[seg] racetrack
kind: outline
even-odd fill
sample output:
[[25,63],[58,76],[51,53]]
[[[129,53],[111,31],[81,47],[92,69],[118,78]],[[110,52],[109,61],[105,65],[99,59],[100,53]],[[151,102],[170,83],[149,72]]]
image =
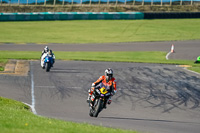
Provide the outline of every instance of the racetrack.
[[[161,133],[199,133],[200,129],[200,76],[173,65],[148,64],[144,63],[128,63],[106,62],[74,61],[57,61],[53,69],[48,73],[41,69],[39,61],[32,61],[29,76],[18,76],[0,75],[0,88],[1,96],[25,102],[31,105],[33,100],[32,95],[32,89],[34,89],[34,94],[35,108],[38,115],[56,118],[70,121],[83,122],[111,127],[136,130],[144,132]],[[93,82],[101,75],[103,75],[104,70],[109,67],[113,68],[115,76],[117,80],[118,92],[113,98],[113,103],[100,113],[98,118],[92,118],[88,115],[89,111],[88,103],[86,103],[87,91],[91,84]],[[149,51],[149,48],[160,49],[167,52],[170,50],[171,44],[170,43],[165,51],[164,45],[160,46],[153,46],[150,42],[149,47],[141,47],[141,50],[145,51]],[[37,47],[44,47],[40,45],[31,44],[29,45],[23,45],[27,47],[26,51]],[[184,51],[175,44],[175,50],[177,57]],[[190,45],[195,51],[199,48],[196,40]],[[16,47],[16,45],[9,44],[11,45],[0,45],[0,48],[9,46]],[[196,55],[198,53],[192,52],[190,58]],[[124,44],[117,44],[117,46],[123,48]],[[62,47],[69,47],[69,45],[62,45]],[[179,45],[185,46],[182,41]],[[142,45],[147,45],[148,43],[142,43]],[[131,48],[126,47],[130,52]],[[125,44],[127,46],[131,44]],[[81,48],[79,44],[79,49]]]

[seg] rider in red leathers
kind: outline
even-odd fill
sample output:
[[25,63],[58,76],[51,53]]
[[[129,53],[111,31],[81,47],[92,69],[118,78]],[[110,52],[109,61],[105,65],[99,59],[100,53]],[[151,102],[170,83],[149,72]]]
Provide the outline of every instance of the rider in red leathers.
[[[94,98],[91,97],[93,93],[95,88],[98,84],[102,82],[103,83],[109,85],[113,91],[112,92],[112,97],[117,91],[116,86],[116,82],[114,77],[113,76],[113,70],[110,68],[109,68],[105,70],[105,75],[102,75],[96,82],[92,83],[92,87],[88,90],[89,94],[88,97],[87,102],[89,102],[91,98],[91,101],[94,101]],[[111,104],[112,100],[111,101],[111,97],[110,97],[107,102],[109,104]]]

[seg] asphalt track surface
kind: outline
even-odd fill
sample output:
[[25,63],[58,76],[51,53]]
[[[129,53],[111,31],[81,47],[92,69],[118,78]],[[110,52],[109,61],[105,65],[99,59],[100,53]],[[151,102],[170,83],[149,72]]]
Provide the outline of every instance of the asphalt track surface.
[[[29,76],[0,75],[0,96],[6,97],[27,103],[31,105],[33,100],[32,93],[32,88],[34,88],[34,94],[35,108],[38,115],[65,120],[77,122],[84,122],[109,127],[136,130],[143,132],[158,133],[199,133],[200,129],[200,75],[188,71],[174,65],[149,64],[143,63],[128,63],[106,62],[76,61],[56,61],[56,63],[49,73],[45,72],[40,66],[40,61],[31,61]],[[131,51],[170,51],[171,44],[175,44],[175,52],[169,56],[169,59],[186,59],[195,60],[198,55],[200,48],[199,41],[182,41],[178,42],[161,42],[139,43],[100,44],[98,45],[85,44],[77,45],[79,44],[71,45],[72,44],[63,45],[53,44],[48,46],[56,51]],[[99,76],[104,74],[104,70],[109,67],[113,68],[117,83],[118,92],[113,98],[112,104],[107,106],[107,109],[102,111],[97,119],[89,116],[89,108],[86,102],[88,88],[90,88],[92,82],[94,82]],[[22,45],[4,44],[0,46],[0,50],[34,51],[43,49],[44,45],[32,44]]]

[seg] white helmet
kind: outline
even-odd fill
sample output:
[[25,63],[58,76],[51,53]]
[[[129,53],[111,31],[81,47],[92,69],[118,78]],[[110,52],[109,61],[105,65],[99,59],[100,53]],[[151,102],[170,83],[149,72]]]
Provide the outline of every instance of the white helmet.
[[107,81],[111,80],[113,76],[113,70],[110,68],[109,68],[105,70],[105,76]]
[[45,46],[44,51],[46,52],[50,51],[49,50],[48,46]]

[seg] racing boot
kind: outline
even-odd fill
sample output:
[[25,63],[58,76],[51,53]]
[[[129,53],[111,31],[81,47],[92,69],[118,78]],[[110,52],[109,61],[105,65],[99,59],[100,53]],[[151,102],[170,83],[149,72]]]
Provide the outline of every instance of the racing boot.
[[87,103],[89,103],[91,98],[91,95],[89,94],[87,99]]
[[45,69],[45,65],[44,64],[42,68]]
[[110,105],[112,101],[113,100],[108,100],[107,104],[108,103]]
[[110,105],[112,101],[111,98],[110,96],[107,102],[107,104],[109,104]]
[[113,100],[108,99],[106,103],[104,104],[103,108],[106,109],[107,108],[107,104],[109,104],[110,105],[112,101]]
[[95,96],[93,95],[91,95],[90,100],[90,105],[93,109],[94,104]]
[[89,94],[88,95],[87,102],[89,103],[91,99],[91,97],[93,93],[93,88],[90,88],[88,91]]

